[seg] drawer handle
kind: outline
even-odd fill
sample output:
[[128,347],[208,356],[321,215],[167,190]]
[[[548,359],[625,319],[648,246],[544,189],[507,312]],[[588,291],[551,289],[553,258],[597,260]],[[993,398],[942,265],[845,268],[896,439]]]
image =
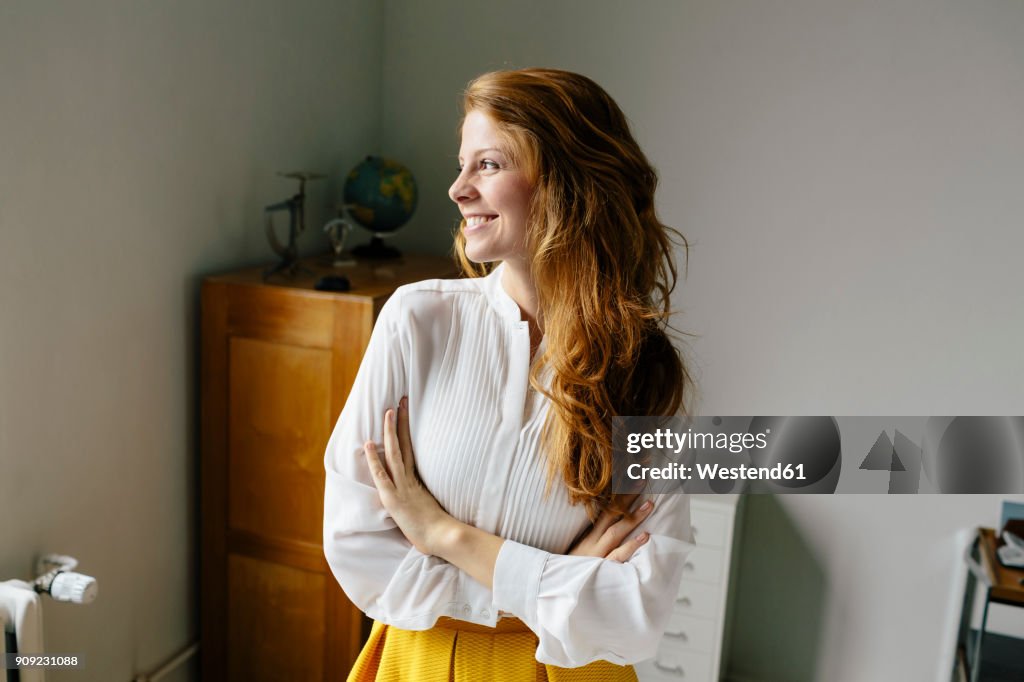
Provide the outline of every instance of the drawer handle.
[[665,632],[665,637],[667,637],[681,640],[683,642],[688,642],[689,639],[687,635],[683,630],[679,632]]
[[692,602],[689,597],[685,596],[679,597],[676,601],[683,606],[688,607],[692,606]]
[[695,569],[695,565],[690,561],[686,561],[683,567],[685,571],[692,571]]
[[674,667],[668,667],[655,660],[653,663],[656,669],[663,672],[675,675],[679,677],[685,677],[685,672],[682,666],[678,665]]

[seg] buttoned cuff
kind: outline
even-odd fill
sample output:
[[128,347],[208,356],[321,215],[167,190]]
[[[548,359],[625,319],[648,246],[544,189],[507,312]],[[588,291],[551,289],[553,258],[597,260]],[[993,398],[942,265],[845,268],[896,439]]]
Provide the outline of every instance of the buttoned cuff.
[[550,553],[509,540],[505,540],[496,559],[493,582],[493,599],[496,607],[514,614],[528,624],[537,622],[538,598],[541,577]]

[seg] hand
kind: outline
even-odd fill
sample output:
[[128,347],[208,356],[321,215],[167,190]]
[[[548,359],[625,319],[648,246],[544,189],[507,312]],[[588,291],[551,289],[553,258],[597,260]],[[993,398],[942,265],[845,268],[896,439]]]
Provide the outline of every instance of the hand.
[[382,504],[405,536],[423,554],[436,554],[435,548],[455,521],[440,505],[422,483],[416,474],[409,424],[408,401],[404,397],[400,402],[396,420],[396,410],[390,409],[385,413],[384,426],[384,461],[379,457],[377,445],[371,441],[364,444],[364,453]]
[[[648,500],[626,515],[620,515],[608,510],[602,512],[591,527],[568,553],[572,555],[589,556],[604,558],[622,563],[629,560],[636,551],[649,540],[649,533],[632,534],[634,530],[650,515],[654,507],[653,501]],[[634,495],[629,504],[633,504],[638,496]]]

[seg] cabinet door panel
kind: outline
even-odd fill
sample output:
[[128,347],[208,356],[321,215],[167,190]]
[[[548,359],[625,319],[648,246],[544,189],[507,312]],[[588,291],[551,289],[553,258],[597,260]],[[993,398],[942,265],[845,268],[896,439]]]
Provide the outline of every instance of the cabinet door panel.
[[233,289],[227,316],[227,331],[231,335],[259,338],[289,345],[324,348],[329,348],[332,342],[333,311],[328,300],[295,292],[286,292],[274,287],[245,287]]
[[288,682],[323,679],[325,635],[324,575],[237,555],[230,555],[228,565],[228,679],[233,682]]
[[329,384],[331,351],[292,346],[233,336],[229,343],[229,426],[228,441],[230,478],[229,485],[229,527],[260,535],[304,541],[318,544],[322,542],[322,504],[324,485],[323,453],[331,429]]

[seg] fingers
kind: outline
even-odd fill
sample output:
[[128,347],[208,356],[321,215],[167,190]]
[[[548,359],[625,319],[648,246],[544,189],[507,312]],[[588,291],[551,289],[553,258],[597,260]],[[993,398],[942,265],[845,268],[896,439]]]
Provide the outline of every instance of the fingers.
[[619,515],[610,510],[606,509],[599,514],[598,518],[594,521],[593,528],[593,532],[600,536],[604,534],[620,517]]
[[401,448],[397,432],[396,417],[396,410],[390,409],[385,413],[384,424],[384,436],[385,460],[393,481],[398,486],[404,482],[406,471]]
[[638,549],[648,542],[650,538],[650,534],[646,531],[630,538],[606,556],[607,559],[623,563],[629,560]]
[[[601,537],[615,522],[623,518],[622,514],[617,514],[609,509],[602,511],[594,522],[594,531],[597,537]],[[640,495],[639,493],[623,496],[626,502],[624,508],[629,509]]]
[[602,541],[610,550],[620,546],[626,539],[652,512],[654,506],[652,500],[647,500],[634,511],[623,516],[605,531]]
[[[569,554],[613,559],[617,561],[627,561],[639,547],[647,541],[649,535],[645,533],[636,534],[631,538],[637,527],[649,517],[655,507],[653,501],[648,500],[626,515],[618,515],[613,512],[606,510],[601,513],[587,532],[575,542]],[[627,505],[632,505],[639,495],[632,495],[625,498]]]
[[398,410],[392,409],[387,410],[384,417],[384,441],[385,459],[390,476],[396,486],[402,486],[414,471],[414,460],[409,422],[408,400],[405,396],[400,401]]
[[387,469],[380,459],[377,450],[376,444],[369,440],[364,446],[364,454],[375,486],[380,490],[389,490],[393,488],[394,484],[390,477]]
[[[595,532],[599,535],[605,532],[616,522],[623,517],[611,510],[605,509],[595,521],[593,525]],[[623,496],[625,503],[623,507],[627,509],[631,507],[639,496],[639,493]]]
[[407,397],[403,397],[399,404],[398,415],[398,440],[402,456],[406,471],[414,471],[414,461],[409,420],[409,416],[408,401]]

